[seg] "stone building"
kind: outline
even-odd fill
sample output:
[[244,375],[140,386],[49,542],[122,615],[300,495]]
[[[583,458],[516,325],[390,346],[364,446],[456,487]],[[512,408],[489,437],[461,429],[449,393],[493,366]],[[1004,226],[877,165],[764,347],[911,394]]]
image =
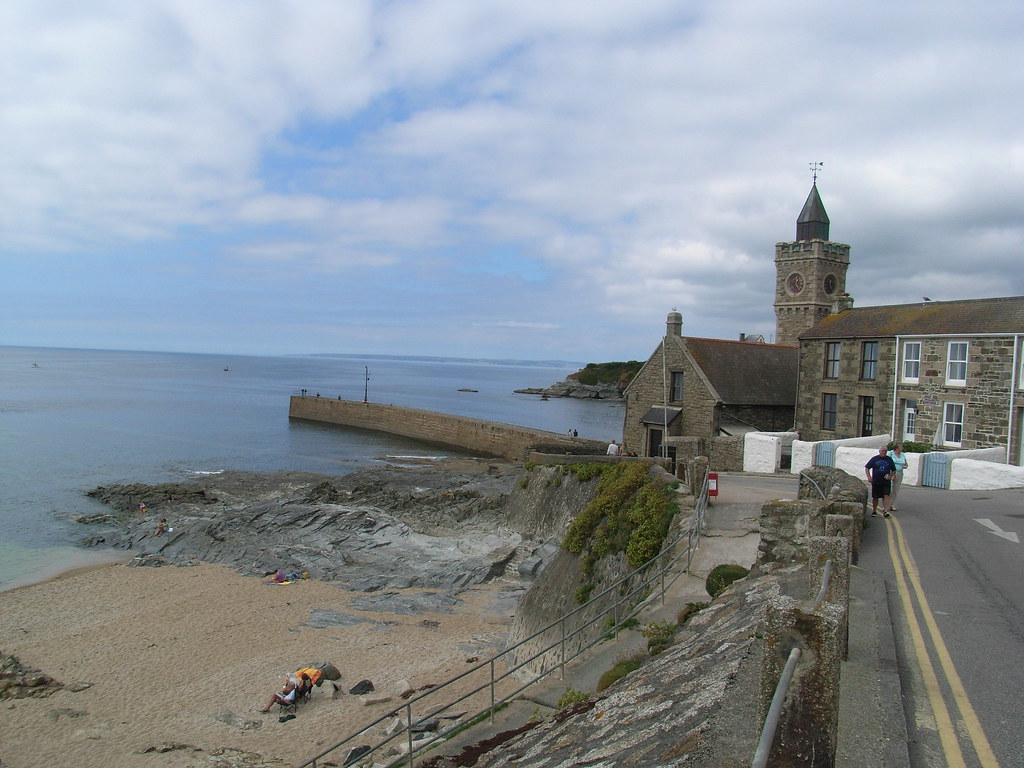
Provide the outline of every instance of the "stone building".
[[789,430],[793,425],[798,351],[796,347],[752,342],[686,337],[682,336],[682,316],[674,311],[668,314],[666,334],[624,392],[626,404],[623,439],[628,450],[642,456],[674,455],[671,438],[684,436],[709,439],[720,435],[737,434],[753,430],[774,431]]
[[777,344],[797,345],[799,335],[828,315],[834,298],[845,294],[850,246],[829,241],[830,221],[814,183],[797,221],[795,242],[778,242],[775,249],[776,281],[775,291],[776,339]]
[[839,296],[830,315],[800,335],[799,378],[796,421],[802,440],[823,440],[890,433],[898,439],[927,443],[941,449],[1006,447],[1008,463],[1020,464],[1024,401],[1024,297],[963,300],[874,307],[853,308],[848,298]]

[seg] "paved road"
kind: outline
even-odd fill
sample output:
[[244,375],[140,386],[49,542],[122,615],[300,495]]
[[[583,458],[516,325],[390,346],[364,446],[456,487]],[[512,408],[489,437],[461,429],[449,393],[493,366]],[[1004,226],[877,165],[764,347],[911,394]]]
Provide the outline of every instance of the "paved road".
[[1012,539],[1024,539],[1024,490],[950,492],[927,488],[904,487],[893,519],[887,522],[878,517],[865,534],[860,566],[884,573],[894,627],[913,766],[1024,767],[1024,717],[1021,706],[1024,687],[1024,545]]

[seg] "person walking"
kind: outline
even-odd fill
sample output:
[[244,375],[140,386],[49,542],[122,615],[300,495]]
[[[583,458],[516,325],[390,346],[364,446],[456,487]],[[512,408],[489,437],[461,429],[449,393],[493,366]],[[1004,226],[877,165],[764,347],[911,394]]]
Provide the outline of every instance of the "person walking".
[[870,459],[865,465],[865,472],[867,480],[871,487],[872,505],[872,516],[877,518],[879,500],[883,501],[883,515],[887,518],[891,517],[890,507],[891,482],[895,472],[895,465],[892,459],[887,455],[888,448],[885,444],[879,447],[878,454]]
[[903,444],[896,441],[886,455],[893,461],[895,468],[895,474],[892,481],[890,500],[890,511],[897,511],[896,503],[902,481],[903,473],[908,463],[908,460],[903,451]]
[[606,452],[607,455],[618,456],[620,455],[620,448],[615,439],[613,439],[608,446]]

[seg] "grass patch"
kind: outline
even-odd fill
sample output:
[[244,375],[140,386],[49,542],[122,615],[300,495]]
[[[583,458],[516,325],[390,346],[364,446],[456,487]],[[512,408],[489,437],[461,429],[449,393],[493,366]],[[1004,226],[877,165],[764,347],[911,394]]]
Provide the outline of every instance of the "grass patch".
[[610,669],[601,675],[596,687],[597,692],[601,692],[609,687],[621,678],[640,667],[645,657],[643,653],[620,660]]
[[566,691],[560,698],[558,702],[559,709],[564,708],[575,703],[589,701],[590,695],[584,692],[577,691],[571,687],[567,687]]

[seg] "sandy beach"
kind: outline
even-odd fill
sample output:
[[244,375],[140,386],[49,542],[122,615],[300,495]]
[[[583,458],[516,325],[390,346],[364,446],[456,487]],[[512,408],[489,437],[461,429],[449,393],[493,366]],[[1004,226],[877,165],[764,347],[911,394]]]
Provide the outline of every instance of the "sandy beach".
[[[368,706],[348,693],[335,697],[329,683],[317,689],[295,718],[281,723],[276,706],[267,714],[259,713],[285,674],[311,662],[330,661],[341,671],[344,692],[361,679],[371,679],[379,693],[391,694],[395,683],[404,679],[415,689],[444,681],[468,668],[473,657],[486,658],[500,646],[511,619],[507,607],[494,600],[495,588],[487,585],[463,594],[454,612],[406,615],[359,611],[350,607],[357,594],[312,579],[278,587],[238,574],[226,566],[204,564],[193,567],[130,568],[120,564],[81,570],[50,581],[0,593],[0,650],[63,683],[86,683],[89,687],[74,693],[66,688],[48,697],[0,700],[0,765],[9,768],[41,766],[176,768],[225,765],[209,758],[225,748],[261,755],[245,765],[297,765],[372,720],[403,704],[401,699]],[[353,626],[317,628],[306,625],[313,609],[327,609],[366,618]],[[340,766],[345,753],[333,757]],[[168,751],[145,751],[170,746]]]

